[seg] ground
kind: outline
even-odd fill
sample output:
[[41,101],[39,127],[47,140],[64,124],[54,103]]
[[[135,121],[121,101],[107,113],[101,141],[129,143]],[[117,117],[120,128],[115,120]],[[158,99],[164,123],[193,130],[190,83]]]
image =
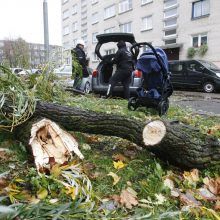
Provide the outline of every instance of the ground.
[[[91,199],[86,203],[84,199],[80,200],[72,191],[63,189],[56,179],[64,181],[58,174],[60,170],[51,172],[49,176],[39,176],[35,171],[32,158],[27,153],[24,146],[19,143],[8,133],[0,134],[1,159],[0,176],[1,204],[11,208],[10,202],[20,202],[20,205],[15,203],[16,211],[7,216],[9,220],[14,216],[19,215],[21,219],[51,219],[51,215],[57,219],[158,219],[220,219],[219,214],[219,167],[211,167],[205,170],[182,170],[158,159],[152,154],[128,141],[119,138],[71,132],[79,143],[79,147],[85,157],[84,161],[79,163],[83,174],[89,177],[92,186]],[[87,96],[78,96],[65,100],[67,104],[84,108],[125,115],[146,120],[157,117],[154,111],[141,108],[134,112],[128,112],[126,100],[117,99],[107,100],[97,99],[91,95]],[[171,106],[168,114],[164,119],[177,119],[189,124],[196,126],[206,133],[211,130],[213,135],[220,137],[219,129],[215,130],[219,124],[219,118],[212,115],[205,118],[194,111],[173,105],[174,100],[180,101],[180,95],[172,97]],[[8,179],[2,177],[9,171]],[[3,214],[0,206],[0,219]],[[79,160],[75,159],[74,164]]]

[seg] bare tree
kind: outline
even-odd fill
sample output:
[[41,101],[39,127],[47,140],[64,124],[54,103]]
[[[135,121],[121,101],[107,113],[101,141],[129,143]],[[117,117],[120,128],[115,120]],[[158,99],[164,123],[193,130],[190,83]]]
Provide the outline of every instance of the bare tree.
[[6,39],[4,42],[3,50],[4,56],[4,63],[10,66],[11,67],[18,67],[27,68],[30,66],[30,62],[29,47],[27,42],[21,38],[19,38],[14,40],[12,39]]

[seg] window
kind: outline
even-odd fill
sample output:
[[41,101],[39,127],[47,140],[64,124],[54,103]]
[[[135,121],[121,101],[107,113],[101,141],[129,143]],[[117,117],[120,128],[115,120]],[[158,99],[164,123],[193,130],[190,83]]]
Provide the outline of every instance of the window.
[[74,6],[73,4],[72,10],[72,14],[76,14],[78,10],[77,4],[75,4]]
[[94,62],[98,62],[99,60],[99,59],[96,53],[94,51],[92,54],[92,61]]
[[73,45],[75,48],[77,41],[77,39],[74,39],[73,41]]
[[69,26],[65,26],[63,30],[63,35],[68,35],[70,33]]
[[121,24],[120,27],[120,31],[126,33],[131,33],[132,32],[131,27],[131,22],[129,22],[127,23]]
[[105,51],[106,55],[114,54],[115,53],[115,49],[110,49]]
[[210,1],[208,0],[202,0],[194,2],[192,4],[192,18],[196,18],[204,16],[209,14],[210,6]]
[[74,32],[78,30],[78,22],[76,21],[77,22],[73,22],[72,27],[72,32]]
[[164,32],[165,36],[166,37],[174,35],[176,35],[176,29],[171,29],[173,30],[167,30]]
[[112,5],[104,9],[104,19],[105,19],[115,16],[115,5]]
[[92,14],[92,24],[94,24],[98,22],[98,12],[96,12]]
[[176,39],[172,39],[170,40],[165,40],[165,45],[171,44],[175,44],[176,43]]
[[181,64],[170,63],[169,66],[169,70],[172,72],[177,72],[177,73],[182,71],[183,69],[183,64],[179,63]]
[[63,19],[65,19],[69,17],[69,10],[65,10],[64,12],[63,10]]
[[119,13],[122,13],[127,11],[131,9],[132,9],[132,0],[124,0],[120,2],[119,5]]
[[87,40],[87,35],[83,35],[85,36],[82,36],[82,39],[86,44]]
[[64,42],[63,45],[64,49],[68,49],[69,47],[69,42]]
[[177,18],[171,18],[173,19],[165,20],[164,23],[164,27],[169,27],[176,26],[177,22]]
[[96,34],[97,36],[98,32],[97,32],[93,33],[92,34],[92,42],[95,43],[97,42]]
[[141,3],[142,5],[147,4],[153,2],[153,0],[142,0]]
[[177,4],[177,0],[166,0],[164,4],[165,8],[168,8],[173,6]]
[[113,33],[115,29],[115,27],[111,27],[106,29],[105,28],[104,33]]
[[166,10],[164,13],[164,18],[173,17],[171,16],[176,16],[177,14],[177,8],[173,8],[173,9]]
[[143,29],[141,30],[148,30],[152,29],[152,16],[148,16],[143,18],[142,17]]
[[201,35],[192,36],[192,46],[195,47],[200,47],[202,45],[207,44],[207,34],[199,34]]

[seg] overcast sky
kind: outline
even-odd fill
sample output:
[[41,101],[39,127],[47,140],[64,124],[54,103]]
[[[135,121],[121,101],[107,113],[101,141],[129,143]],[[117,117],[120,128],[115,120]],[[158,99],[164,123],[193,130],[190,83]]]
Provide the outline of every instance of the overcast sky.
[[[43,0],[0,0],[0,40],[4,40],[6,38],[15,39],[20,37],[28,42],[33,43],[44,43],[43,8]],[[49,44],[61,45],[61,0],[47,0],[48,4],[48,12],[49,34]]]

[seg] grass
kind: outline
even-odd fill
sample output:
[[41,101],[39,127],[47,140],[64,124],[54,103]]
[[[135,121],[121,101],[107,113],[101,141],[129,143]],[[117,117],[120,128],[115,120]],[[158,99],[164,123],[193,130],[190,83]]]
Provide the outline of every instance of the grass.
[[[73,201],[66,197],[59,203],[51,204],[48,198],[42,200],[37,204],[26,204],[27,202],[23,201],[19,204],[13,204],[16,210],[2,219],[12,219],[19,214],[20,219],[51,219],[53,215],[53,219],[129,219],[133,220],[142,219],[166,219],[170,220],[175,219],[187,220],[196,219],[218,219],[218,213],[213,209],[214,203],[201,200],[202,206],[198,208],[184,206],[179,198],[172,197],[170,193],[170,189],[164,186],[164,180],[168,175],[172,175],[175,187],[185,192],[196,189],[183,181],[183,171],[164,162],[156,158],[145,149],[140,149],[131,142],[115,137],[109,137],[98,135],[92,135],[79,133],[75,132],[74,135],[79,143],[80,149],[85,157],[82,165],[84,172],[90,179],[92,183],[94,196],[93,201],[95,205],[93,209],[89,209],[90,205],[82,204],[77,200]],[[127,101],[122,99],[101,99],[91,94],[84,96],[79,95],[75,96],[55,87],[50,87],[50,93],[36,93],[41,100],[49,101],[99,112],[104,112],[110,114],[117,114],[143,121],[158,118],[158,116],[154,110],[143,108],[138,108],[138,110],[133,112],[127,109]],[[10,173],[8,181],[11,181],[18,177],[25,179],[29,188],[33,187],[31,178],[38,174],[31,169],[33,165],[23,145],[17,142],[11,133],[7,132],[0,132],[0,148],[5,148],[7,151],[1,151],[1,160],[0,173],[7,171]],[[204,133],[212,135],[220,138],[220,129],[218,129],[220,122],[219,117],[209,116],[205,117],[195,113],[189,109],[184,109],[179,107],[171,106],[167,116],[163,116],[162,119],[169,120],[178,120],[184,123],[189,124],[198,128]],[[119,207],[112,202],[112,197],[119,194],[128,187],[131,187],[137,194],[139,205],[129,209],[123,207]],[[220,172],[219,167],[211,167],[199,172],[200,180],[198,187],[202,186],[202,181],[204,177],[216,178]],[[123,155],[126,166],[121,169],[116,169],[113,164],[117,155]],[[118,183],[114,186],[112,177],[107,175],[111,172],[117,174],[120,178]],[[10,208],[11,206],[8,198],[4,199],[0,196],[0,204],[5,205]],[[38,83],[40,90],[46,91],[47,83]],[[45,183],[47,188],[53,189],[54,186],[52,182]],[[163,196],[164,201],[158,202],[157,196]],[[6,195],[5,191],[0,187],[0,195]],[[53,94],[57,96],[53,100]],[[0,205],[0,217],[1,215],[1,207]]]

